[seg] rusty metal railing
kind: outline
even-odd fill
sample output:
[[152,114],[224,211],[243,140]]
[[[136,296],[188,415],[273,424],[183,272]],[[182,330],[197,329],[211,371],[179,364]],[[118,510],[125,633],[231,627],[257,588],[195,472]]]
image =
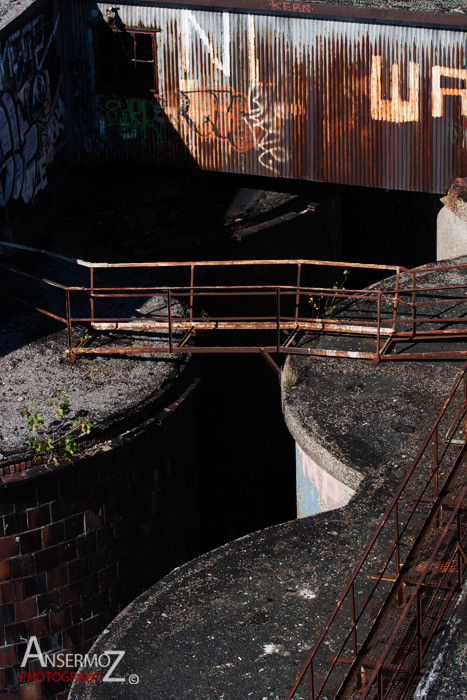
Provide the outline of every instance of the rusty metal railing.
[[[421,670],[423,656],[456,588],[460,586],[467,562],[464,545],[465,533],[461,521],[466,496],[465,475],[459,468],[465,458],[467,443],[467,366],[466,362],[428,434],[360,559],[287,696],[287,700],[352,697],[364,699],[371,698],[403,697],[415,673]],[[433,578],[435,558],[447,543],[448,547],[441,562],[441,576]],[[404,690],[391,696],[395,683],[403,680]],[[453,503],[448,497],[456,487],[463,490]],[[415,585],[414,590],[407,603],[405,591],[408,585]],[[442,514],[453,508],[452,514],[444,526]],[[454,573],[454,580],[446,584],[447,572]],[[442,605],[435,605],[443,593]],[[398,638],[404,649],[396,646]],[[429,619],[437,606],[433,621]],[[395,603],[396,611],[388,607]],[[427,599],[426,589],[432,591]]]
[[[361,700],[365,700],[376,693],[377,700],[382,700],[395,690],[398,697],[404,697],[416,674],[422,672],[424,657],[455,592],[461,590],[464,570],[467,562],[465,547],[466,531],[462,520],[462,514],[466,507],[467,486],[464,486],[448,520],[438,537],[432,553],[428,560],[424,562],[424,568],[405,607],[400,614],[398,621],[368,681],[364,686]],[[433,581],[433,572],[438,575]]]
[[[155,353],[263,352],[268,358],[272,354],[299,354],[381,360],[432,358],[457,358],[467,356],[467,349],[406,349],[401,352],[389,352],[398,343],[455,339],[467,336],[467,285],[422,286],[420,276],[434,271],[467,270],[467,265],[441,266],[411,270],[397,266],[378,265],[312,260],[245,260],[180,262],[92,263],[25,246],[4,243],[0,244],[71,264],[88,274],[88,283],[77,285],[63,284],[4,263],[0,267],[16,276],[64,294],[64,311],[48,308],[12,295],[15,299],[67,325],[69,351],[74,355],[81,353]],[[331,287],[305,284],[304,279],[320,275],[325,268],[361,272],[394,273],[395,283],[392,289],[349,289],[335,285]],[[72,324],[86,325],[97,332],[120,331],[152,331],[160,334],[156,344],[140,346],[90,346],[85,343],[73,345]],[[172,284],[136,286],[121,283],[117,286],[97,284],[96,275],[111,271],[114,276],[137,271],[141,276],[150,270],[166,277],[183,274],[188,279],[181,286]],[[251,345],[235,345],[229,342],[219,346],[187,343],[196,332],[217,331],[263,331],[269,333],[269,341],[254,339]],[[274,269],[276,279],[287,275],[293,279],[290,284],[208,284],[204,278],[218,270],[224,277],[238,268],[248,269],[258,276]],[[160,313],[120,316],[122,308],[137,299],[160,300]],[[318,341],[325,333],[366,341],[349,348],[337,343],[331,349]],[[306,347],[298,342],[305,332],[315,337]],[[104,313],[102,306],[113,302],[113,313]],[[221,306],[219,311],[205,310],[205,304]],[[173,308],[174,302],[180,302],[175,313]],[[73,313],[77,306],[81,313]]]

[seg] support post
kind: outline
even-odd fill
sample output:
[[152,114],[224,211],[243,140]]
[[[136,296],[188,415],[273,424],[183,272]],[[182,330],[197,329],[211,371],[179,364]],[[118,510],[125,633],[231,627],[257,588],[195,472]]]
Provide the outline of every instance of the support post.
[[90,269],[90,309],[91,323],[95,322],[94,321],[94,269],[92,266]]
[[171,293],[170,289],[167,289],[167,299],[168,313],[169,335],[169,349],[171,353],[173,350],[172,326],[172,321],[171,298]]

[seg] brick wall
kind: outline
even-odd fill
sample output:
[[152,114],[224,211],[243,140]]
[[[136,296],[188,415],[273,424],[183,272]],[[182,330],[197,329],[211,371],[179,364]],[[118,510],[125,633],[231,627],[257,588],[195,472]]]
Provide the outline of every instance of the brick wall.
[[96,638],[122,608],[165,573],[198,553],[198,538],[192,395],[192,390],[165,420],[150,419],[142,426],[81,456],[71,465],[49,469],[39,466],[3,477],[0,495],[0,698],[31,700],[42,698],[66,697],[66,685],[55,682],[20,682],[20,671],[41,671],[39,660],[22,670],[19,666],[31,635],[38,636],[41,651],[85,653]]

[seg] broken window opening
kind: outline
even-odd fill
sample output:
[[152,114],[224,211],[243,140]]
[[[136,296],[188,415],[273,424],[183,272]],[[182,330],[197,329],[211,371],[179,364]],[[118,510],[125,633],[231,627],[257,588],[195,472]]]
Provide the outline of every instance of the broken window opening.
[[157,91],[157,78],[155,62],[155,34],[149,33],[113,30],[106,27],[97,33],[95,45],[96,87],[101,90],[146,92],[151,91]]

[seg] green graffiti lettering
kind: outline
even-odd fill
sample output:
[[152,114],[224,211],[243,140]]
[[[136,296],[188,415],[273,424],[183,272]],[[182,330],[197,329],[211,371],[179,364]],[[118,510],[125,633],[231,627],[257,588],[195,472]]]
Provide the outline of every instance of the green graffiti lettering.
[[114,98],[106,101],[106,119],[109,126],[118,130],[121,135],[141,135],[146,141],[150,132],[154,133],[158,141],[162,143],[162,130],[164,126],[165,117],[162,107],[154,100],[150,100],[139,98]]

